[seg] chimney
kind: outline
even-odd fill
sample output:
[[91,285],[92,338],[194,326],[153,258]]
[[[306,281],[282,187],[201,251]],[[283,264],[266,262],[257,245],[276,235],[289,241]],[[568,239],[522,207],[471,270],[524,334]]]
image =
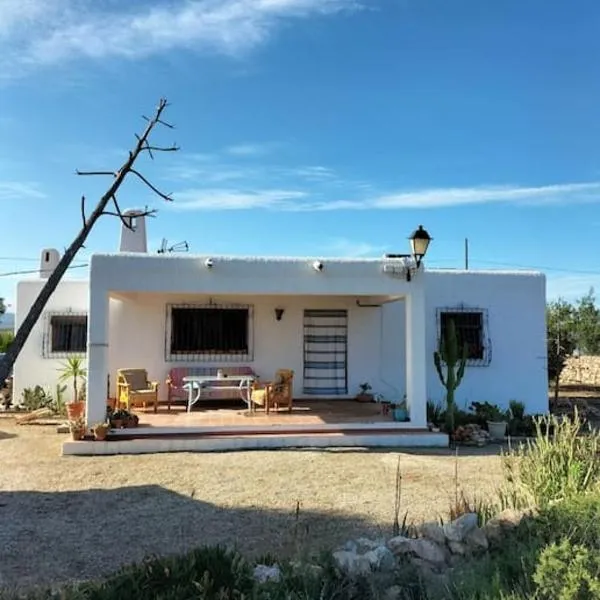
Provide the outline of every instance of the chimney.
[[123,212],[124,219],[131,225],[131,230],[123,224],[121,225],[120,247],[119,252],[130,252],[147,253],[147,242],[145,218],[142,211],[135,209],[131,209]]
[[60,260],[60,253],[55,249],[43,249],[41,253],[40,268],[40,278],[44,279],[48,279],[57,266]]

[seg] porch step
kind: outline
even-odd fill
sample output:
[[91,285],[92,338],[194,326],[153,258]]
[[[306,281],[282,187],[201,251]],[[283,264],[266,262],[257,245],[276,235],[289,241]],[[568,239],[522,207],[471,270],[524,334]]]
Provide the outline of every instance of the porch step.
[[251,434],[212,435],[193,433],[169,434],[121,438],[108,441],[64,441],[62,448],[62,455],[98,455],[143,454],[167,452],[201,452],[257,450],[293,448],[332,448],[341,447],[386,448],[448,447],[448,435],[440,433],[433,433],[425,430],[401,431],[388,431],[376,432],[372,431],[352,432],[305,432],[299,433],[267,432]]

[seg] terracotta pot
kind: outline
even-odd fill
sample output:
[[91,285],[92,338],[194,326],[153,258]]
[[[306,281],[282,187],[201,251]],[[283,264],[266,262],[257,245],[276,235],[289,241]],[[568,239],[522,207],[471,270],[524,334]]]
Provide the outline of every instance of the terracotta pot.
[[85,402],[79,401],[77,402],[67,403],[67,413],[68,419],[74,421],[83,416],[85,409]]
[[368,393],[363,393],[365,394],[358,394],[355,399],[359,402],[372,402],[374,401],[374,397],[372,394]]
[[108,430],[104,428],[98,430],[94,430],[94,437],[96,441],[105,441],[107,436]]
[[75,441],[79,441],[83,439],[85,434],[85,430],[83,429],[74,429],[76,430],[71,430],[71,435],[73,440]]

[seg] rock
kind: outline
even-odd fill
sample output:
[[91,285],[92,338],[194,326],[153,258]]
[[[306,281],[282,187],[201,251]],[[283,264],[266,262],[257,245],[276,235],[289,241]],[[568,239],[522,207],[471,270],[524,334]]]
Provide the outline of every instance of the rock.
[[479,528],[476,528],[468,533],[465,537],[465,542],[468,548],[471,552],[484,551],[488,550],[489,545],[487,536],[484,530]]
[[443,528],[440,524],[432,522],[427,522],[429,523],[424,523],[417,528],[418,535],[439,544],[445,544],[446,538]]
[[350,552],[357,552],[358,550],[358,546],[356,542],[351,540],[346,542],[343,548],[343,550]]
[[394,585],[386,590],[383,595],[383,600],[401,600],[402,596],[402,590],[400,586]]
[[506,509],[490,520],[485,525],[483,530],[489,543],[494,544],[500,541],[506,531],[516,528],[524,518],[533,516],[535,514],[533,510],[529,509],[522,510]]
[[254,579],[260,583],[265,583],[268,581],[280,581],[281,576],[281,572],[279,566],[275,564],[271,566],[259,564],[255,566],[254,573]]
[[369,551],[363,555],[364,559],[368,560],[372,570],[379,571],[393,571],[396,567],[396,561],[394,555],[389,548],[383,545]]
[[385,540],[373,540],[362,537],[364,538],[359,538],[354,542],[350,542],[354,545],[354,550],[360,553],[362,553],[369,550],[373,550],[385,544]]
[[353,576],[365,574],[365,575],[371,572],[371,564],[367,558],[352,551],[344,550],[340,550],[333,553],[333,558],[339,569],[349,575]]
[[456,555],[463,556],[467,553],[467,549],[466,545],[462,542],[454,541],[449,541],[448,546],[451,552]]
[[419,538],[415,539],[399,536],[388,541],[388,546],[395,555],[409,554],[413,554],[429,563],[437,565],[446,563],[447,554],[444,548],[432,541],[425,538]]
[[444,533],[448,541],[462,542],[467,534],[474,529],[477,528],[478,521],[478,517],[476,513],[465,513],[465,514],[450,522],[445,524],[443,527]]

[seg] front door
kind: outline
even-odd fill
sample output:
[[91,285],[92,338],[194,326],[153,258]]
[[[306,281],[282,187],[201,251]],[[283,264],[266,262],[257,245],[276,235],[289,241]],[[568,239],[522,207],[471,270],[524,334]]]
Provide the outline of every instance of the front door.
[[304,347],[304,357],[303,390],[304,394],[319,396],[346,395],[348,390],[347,379],[348,316],[346,310],[320,310],[306,309],[304,313],[304,325],[303,329]]

